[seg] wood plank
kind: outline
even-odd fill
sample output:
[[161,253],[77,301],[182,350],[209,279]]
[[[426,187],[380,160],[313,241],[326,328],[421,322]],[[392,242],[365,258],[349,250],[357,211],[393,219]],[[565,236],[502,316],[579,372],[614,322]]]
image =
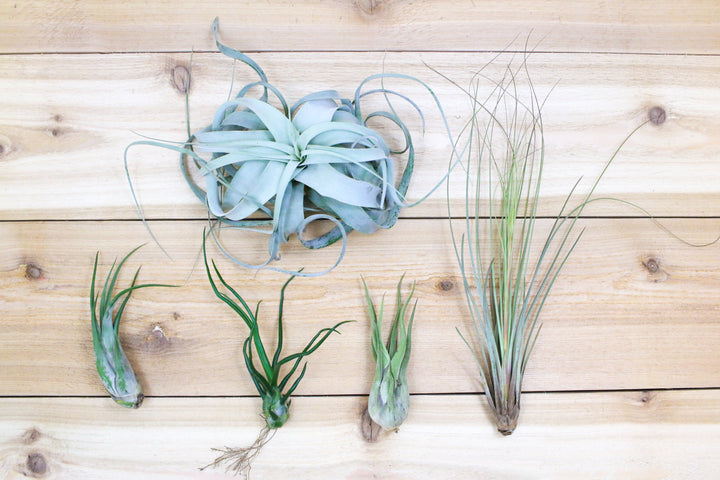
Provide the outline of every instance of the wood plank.
[[[580,471],[583,478],[598,479],[712,478],[716,470],[716,453],[720,446],[720,394],[717,390],[526,395],[519,427],[511,437],[501,437],[492,427],[481,396],[413,396],[410,415],[397,433],[383,434],[378,442],[370,445],[362,437],[358,423],[365,397],[295,398],[291,419],[272,439],[255,461],[252,473],[255,478],[335,479],[340,478],[381,478],[404,479],[536,478],[575,479]],[[138,411],[122,411],[105,399],[0,399],[0,470],[8,480],[24,478],[84,479],[232,478],[219,471],[198,472],[197,468],[212,460],[211,446],[250,444],[260,427],[257,399],[151,399]]]
[[[720,209],[716,159],[720,157],[720,119],[716,107],[720,102],[720,57],[637,56],[633,55],[531,55],[528,65],[540,96],[551,92],[544,114],[547,165],[540,214],[555,215],[577,178],[584,177],[577,191],[586,192],[604,164],[627,134],[646,119],[650,107],[661,105],[666,111],[666,120],[661,126],[647,125],[628,142],[598,188],[597,195],[618,197],[638,203],[656,215],[689,216],[715,216]],[[185,98],[173,84],[173,72],[190,65],[190,54],[0,56],[0,90],[14,93],[0,97],[0,160],[3,166],[0,193],[0,219],[137,219],[122,161],[124,148],[142,135],[176,141],[185,141]],[[461,130],[468,107],[466,97],[422,64],[426,62],[464,85],[474,70],[493,58],[484,54],[344,53],[273,53],[254,56],[291,103],[307,93],[332,88],[351,98],[361,78],[384,70],[411,74],[429,83],[441,99],[455,134]],[[146,146],[130,151],[130,171],[147,218],[205,218],[204,209],[188,189],[180,173],[176,153]],[[396,85],[419,103],[427,116],[427,133],[422,137],[419,120],[414,114],[406,117],[416,136],[417,160],[409,197],[413,202],[429,192],[447,170],[450,146],[430,97],[417,85]],[[217,54],[196,54],[192,57],[191,122],[194,131],[208,123],[230,89],[231,61]],[[445,188],[441,188],[422,204],[403,214],[414,217],[446,217]],[[639,215],[635,209],[604,201],[586,212],[591,215]],[[456,215],[462,212],[465,185],[459,171],[451,183],[451,204]],[[508,57],[502,57],[486,73],[498,79]],[[254,80],[245,69],[238,69],[238,84]],[[384,131],[393,142],[398,132]]]
[[[684,246],[644,219],[585,219],[578,227],[588,229],[556,284],[543,312],[544,327],[526,375],[525,390],[540,391],[720,387],[720,325],[717,321],[720,251],[717,246],[701,249]],[[376,301],[387,291],[389,308],[397,281],[404,272],[408,281],[417,281],[418,307],[409,376],[412,393],[477,392],[480,388],[474,362],[455,329],[467,332],[471,329],[446,221],[406,219],[393,228],[371,236],[352,234],[343,264],[325,277],[296,279],[289,289],[285,308],[287,352],[297,351],[319,329],[342,320],[354,320],[313,355],[298,394],[363,394],[369,390],[374,369],[369,348],[369,329],[360,280],[364,275]],[[106,272],[113,258],[150,239],[141,222],[5,222],[0,233],[0,303],[4,315],[0,327],[0,395],[104,395],[94,367],[88,319],[88,294],[95,249],[102,251],[101,272]],[[138,290],[129,304],[121,331],[124,344],[148,395],[250,395],[255,393],[242,364],[240,345],[247,334],[246,328],[211,292],[198,258],[203,221],[152,222],[153,230],[174,260],[168,260],[155,245],[147,245],[129,264],[125,282],[136,266],[143,265],[140,281],[182,284],[181,289]],[[261,315],[267,337],[271,343],[279,289],[288,276],[266,271],[256,274],[226,262],[213,245],[211,253],[229,282],[237,287],[250,303],[264,299]],[[283,266],[318,271],[334,262],[339,246],[320,251],[305,251],[294,242],[282,251]],[[695,241],[702,241],[718,233],[716,220],[668,219],[667,226]],[[226,243],[249,260],[264,256],[264,236],[224,236]],[[535,246],[536,252],[549,221],[540,221]]]
[[3,2],[0,6],[0,18],[4,19],[0,40],[0,53],[62,52],[190,51],[214,49],[210,28],[213,17],[220,16],[223,36],[228,42],[250,51],[287,50],[363,50],[468,51],[522,48],[526,35],[542,41],[541,49],[564,52],[628,52],[698,54],[720,53],[720,8],[715,0],[696,0],[689,4],[666,0],[651,2],[647,0],[628,2],[613,0],[600,3],[517,0],[498,2],[483,0],[447,3],[441,0],[427,0],[420,2],[364,0],[350,1],[315,0],[308,2],[276,1],[258,2],[195,2],[191,10],[182,2],[139,2],[135,0],[113,6],[98,0],[86,0],[69,3],[35,0],[27,2]]

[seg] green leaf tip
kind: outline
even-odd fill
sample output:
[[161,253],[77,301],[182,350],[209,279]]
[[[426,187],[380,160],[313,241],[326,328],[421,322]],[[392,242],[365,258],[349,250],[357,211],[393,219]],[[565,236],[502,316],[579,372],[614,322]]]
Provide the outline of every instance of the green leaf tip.
[[136,284],[139,273],[139,267],[129,287],[122,289],[114,294],[116,284],[122,268],[131,255],[139,249],[142,245],[128,253],[118,264],[116,260],[111,267],[100,293],[96,294],[95,286],[96,282],[99,256],[99,251],[95,256],[90,293],[91,326],[94,351],[97,371],[100,378],[107,391],[116,403],[122,406],[130,408],[139,408],[144,399],[142,388],[124,351],[119,338],[119,326],[123,313],[132,293],[138,289],[154,286],[163,287],[170,287],[174,285],[150,284]]
[[397,429],[407,417],[409,410],[410,397],[407,382],[406,373],[411,351],[411,335],[417,302],[413,306],[406,323],[407,312],[415,291],[414,282],[406,301],[402,296],[402,288],[403,277],[398,281],[397,291],[396,308],[387,343],[382,343],[382,319],[384,307],[384,296],[378,311],[372,301],[366,283],[362,280],[371,320],[371,340],[373,356],[376,362],[376,371],[368,401],[368,412],[373,421],[386,430]]

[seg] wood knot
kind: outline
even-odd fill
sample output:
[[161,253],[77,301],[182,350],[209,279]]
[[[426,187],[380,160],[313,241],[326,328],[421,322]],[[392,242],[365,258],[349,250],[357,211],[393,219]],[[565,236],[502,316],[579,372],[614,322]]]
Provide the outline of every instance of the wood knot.
[[11,141],[7,136],[0,134],[0,158],[11,154],[15,150]]
[[47,472],[47,464],[45,459],[43,455],[39,453],[35,452],[29,454],[27,458],[26,465],[31,474],[36,477],[39,477],[43,475]]
[[369,443],[373,443],[377,442],[378,438],[381,428],[371,417],[369,413],[367,408],[365,408],[361,416],[361,432],[363,437],[365,441]]
[[666,119],[666,110],[659,106],[654,106],[648,110],[648,118],[651,123],[655,125],[660,125],[664,123]]
[[641,394],[639,399],[641,404],[646,405],[650,404],[655,397],[655,396],[654,392],[650,391],[643,391],[639,393]]
[[645,267],[648,271],[649,273],[653,274],[657,273],[660,269],[660,260],[654,257],[646,257],[643,262]]
[[355,0],[355,4],[358,9],[367,15],[377,15],[380,11],[384,0]]
[[22,437],[23,443],[28,445],[34,443],[40,439],[42,435],[40,431],[33,427],[25,432]]
[[447,279],[440,280],[437,284],[437,288],[442,291],[446,292],[451,290],[455,287],[455,283],[452,279],[446,278]]
[[670,276],[664,268],[663,268],[661,259],[659,257],[651,255],[643,257],[641,261],[648,274],[648,280],[655,283],[663,282],[667,280]]
[[25,267],[25,278],[32,280],[38,280],[43,278],[44,272],[41,267],[36,264],[32,263],[27,263]]
[[145,335],[144,340],[142,343],[141,349],[149,353],[161,353],[167,350],[170,346],[171,342],[161,324],[154,324],[152,329],[149,334]]
[[190,87],[190,73],[187,67],[182,65],[178,65],[171,69],[171,78],[173,87],[180,93],[185,94],[189,91]]

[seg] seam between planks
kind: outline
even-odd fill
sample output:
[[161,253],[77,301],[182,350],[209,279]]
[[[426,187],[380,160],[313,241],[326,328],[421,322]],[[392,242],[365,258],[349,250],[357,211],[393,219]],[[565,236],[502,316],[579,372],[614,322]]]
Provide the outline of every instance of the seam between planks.
[[[541,390],[523,391],[522,395],[545,395],[550,394],[554,395],[624,393],[704,391],[720,391],[720,386],[715,387],[643,388],[611,389],[587,390]],[[259,394],[253,395],[148,395],[144,398],[151,399],[247,399],[260,398]],[[93,399],[110,398],[106,395],[0,395],[0,399]],[[485,396],[484,392],[424,392],[410,393],[411,397],[471,396]],[[367,397],[367,394],[346,393],[348,394],[304,394],[292,395],[292,398],[346,398]]]

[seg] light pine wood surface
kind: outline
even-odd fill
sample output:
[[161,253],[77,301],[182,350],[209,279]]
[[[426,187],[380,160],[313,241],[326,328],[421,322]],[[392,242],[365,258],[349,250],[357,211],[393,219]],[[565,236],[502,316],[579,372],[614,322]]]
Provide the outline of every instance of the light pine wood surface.
[[[0,218],[17,220],[40,219],[137,219],[137,212],[129,188],[123,160],[126,146],[147,137],[179,142],[187,139],[184,95],[177,90],[177,69],[190,69],[190,127],[194,131],[208,125],[216,108],[226,99],[232,82],[232,60],[218,54],[151,54],[107,55],[10,55],[0,57],[0,90],[14,93],[0,97],[0,157],[4,166],[4,187],[0,192]],[[555,54],[534,53],[527,61],[538,95],[548,97],[544,107],[547,162],[540,215],[555,215],[578,178],[582,178],[575,201],[582,198],[615,150],[633,130],[647,120],[649,109],[661,106],[667,117],[661,125],[646,124],[628,140],[598,187],[597,196],[611,196],[638,203],[655,215],[714,216],[720,209],[720,185],[715,174],[720,153],[720,121],[716,107],[720,102],[720,56],[678,56]],[[333,89],[352,99],[362,79],[380,71],[399,72],[415,76],[431,86],[445,109],[453,134],[457,133],[468,119],[469,102],[461,91],[428,68],[425,63],[465,87],[474,72],[492,60],[496,55],[476,53],[267,53],[254,56],[291,104],[310,92]],[[178,166],[178,153],[156,147],[138,146],[128,150],[128,171],[147,218],[203,218],[203,207],[184,182]],[[410,110],[401,111],[415,138],[416,166],[408,200],[416,201],[428,193],[443,179],[452,146],[431,98],[418,83],[388,82],[420,103],[427,125],[423,135],[419,116]],[[422,204],[402,212],[405,217],[446,217],[446,188],[439,188]],[[451,203],[455,216],[463,213],[464,185],[461,174],[451,177]],[[635,216],[641,212],[620,204],[606,203],[588,210],[589,214]],[[509,54],[498,57],[484,73],[498,78],[514,56]],[[237,67],[236,84],[257,80],[249,68]],[[398,132],[387,127],[382,131],[399,142]]]
[[[216,52],[210,26],[217,15],[225,43],[250,53],[290,103],[311,92],[332,88],[351,99],[363,78],[382,71],[413,75],[433,88],[455,135],[470,113],[467,97],[438,73],[465,87],[478,68],[494,78],[529,45],[528,69],[544,104],[546,167],[539,212],[552,218],[579,177],[578,202],[622,141],[658,107],[665,113],[661,122],[648,122],[625,143],[595,194],[635,202],[657,218],[615,201],[593,202],[577,225],[584,233],[543,308],[543,327],[527,371],[519,427],[510,438],[497,434],[483,396],[474,359],[457,332],[473,335],[451,239],[447,195],[454,229],[463,229],[464,182],[460,171],[419,205],[405,210],[395,227],[372,235],[350,234],[344,261],[327,276],[295,279],[288,288],[285,308],[287,349],[301,348],[317,329],[351,319],[310,358],[287,422],[257,458],[250,478],[347,479],[691,479],[716,477],[720,432],[720,244],[699,248],[678,240],[665,229],[696,245],[710,242],[720,234],[720,4],[713,0],[689,2],[425,1],[194,2],[34,2],[0,1],[0,426],[0,479],[114,479],[233,478],[221,470],[197,470],[215,457],[210,448],[251,444],[261,427],[260,402],[244,367],[240,347],[247,329],[211,292],[199,254],[207,213],[185,184],[175,152],[142,146],[129,149],[127,168],[148,225],[169,257],[152,240],[133,201],[123,160],[126,146],[145,137],[183,142],[187,136],[184,83],[188,77],[190,130],[203,128],[230,92],[234,63]],[[365,440],[361,418],[374,372],[361,275],[377,302],[385,292],[390,309],[399,277],[417,282],[418,306],[408,378],[412,396],[410,416],[397,433],[382,433],[375,444]],[[126,283],[141,264],[140,281],[180,285],[136,291],[125,313],[120,335],[148,398],[138,411],[123,410],[108,399],[95,371],[89,324],[89,291],[94,253],[99,251],[101,276],[116,258],[145,242],[120,279]],[[418,200],[433,189],[447,171],[451,145],[431,96],[418,84],[399,82],[394,86],[416,100],[426,118],[425,133],[413,109],[397,104],[416,138],[417,160],[408,200]],[[229,262],[213,244],[208,251],[226,277],[252,305],[262,298],[263,335],[272,342],[280,288],[288,276],[271,271],[251,272]],[[340,246],[309,252],[294,239],[282,249],[281,266],[319,272],[336,262]],[[225,231],[224,244],[245,260],[262,261],[267,247],[263,235]],[[249,68],[235,68],[235,87],[255,80]],[[552,219],[542,218],[532,252],[536,255]],[[390,141],[399,141],[398,132],[378,124]]]
[[[508,438],[500,438],[489,422],[489,412],[480,397],[463,395],[412,396],[410,415],[400,431],[380,434],[376,443],[366,443],[359,420],[363,405],[361,397],[298,397],[293,401],[293,419],[279,430],[256,460],[251,478],[435,479],[440,478],[544,478],[563,479],[644,478],[701,478],[710,473],[717,451],[720,396],[716,390],[662,391],[526,394],[522,428]],[[152,398],[140,410],[117,413],[117,407],[108,399],[63,399],[5,399],[0,402],[4,433],[0,441],[0,473],[13,480],[28,478],[119,479],[217,479],[229,477],[218,470],[197,470],[214,459],[207,447],[251,443],[262,423],[256,413],[260,400],[243,398]]]
[[223,31],[234,44],[243,44],[246,51],[292,50],[386,51],[390,50],[419,51],[495,51],[524,47],[524,35],[531,31],[543,38],[542,49],[561,52],[623,52],[694,54],[720,54],[720,6],[713,0],[696,0],[690,5],[667,0],[588,2],[513,0],[498,2],[487,0],[465,0],[449,3],[443,0],[423,0],[416,2],[397,0],[312,0],[300,2],[285,0],[223,2],[199,1],[190,6],[173,2],[143,2],[136,0],[109,4],[100,0],[78,1],[66,6],[48,0],[27,2],[4,1],[0,11],[7,25],[0,34],[0,51],[14,53],[166,51],[213,50],[214,44],[208,26],[217,15],[223,20]]

